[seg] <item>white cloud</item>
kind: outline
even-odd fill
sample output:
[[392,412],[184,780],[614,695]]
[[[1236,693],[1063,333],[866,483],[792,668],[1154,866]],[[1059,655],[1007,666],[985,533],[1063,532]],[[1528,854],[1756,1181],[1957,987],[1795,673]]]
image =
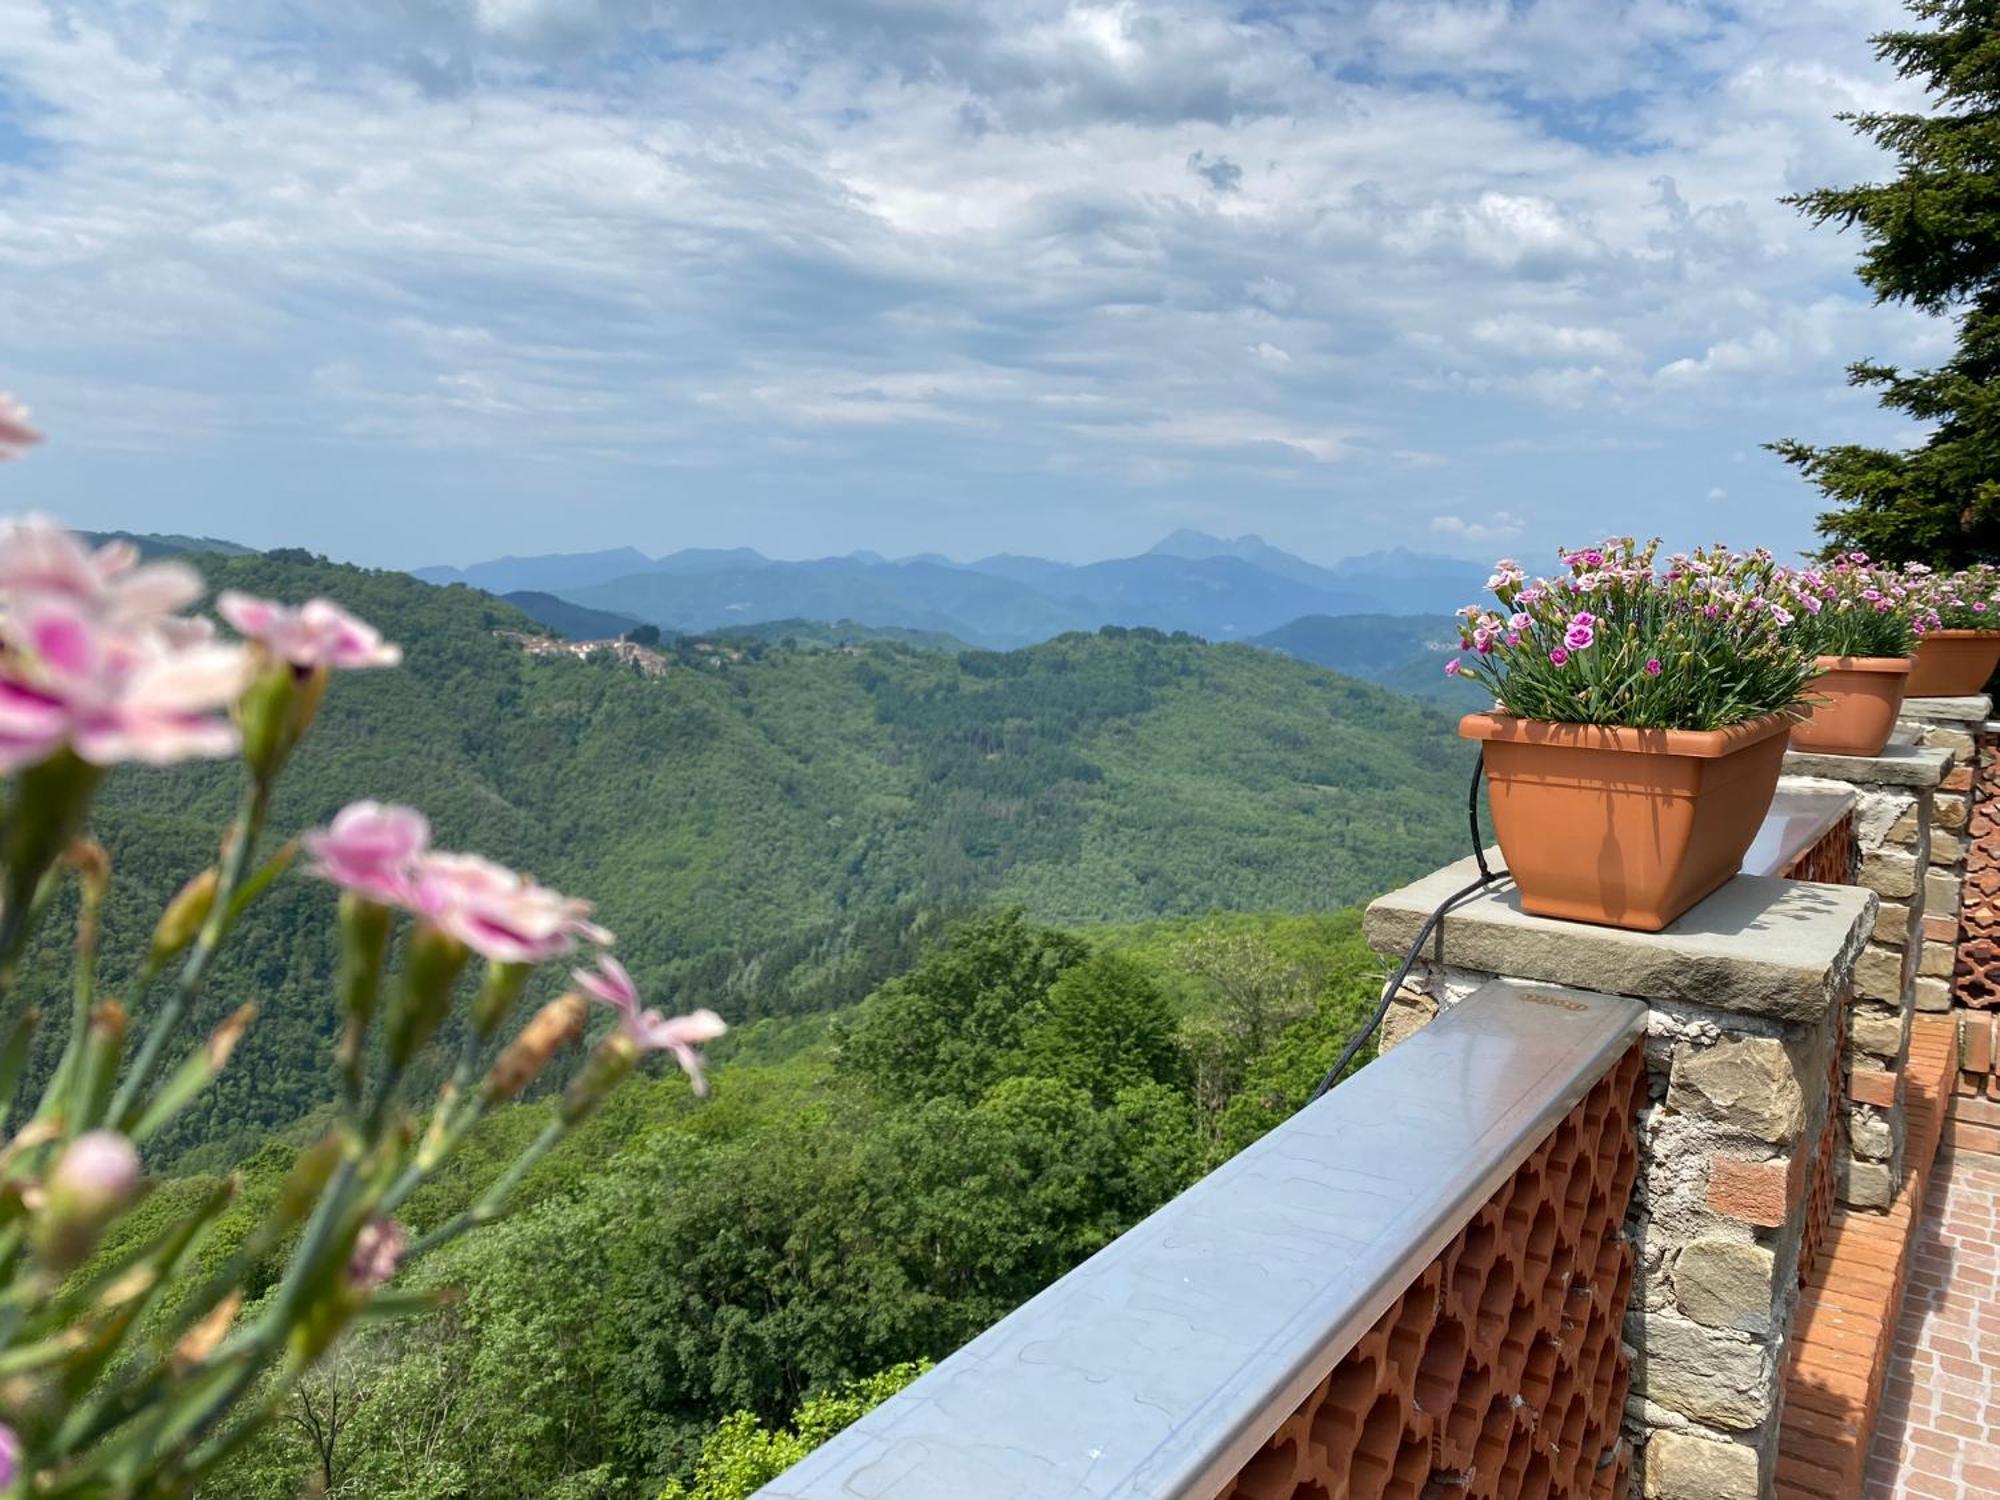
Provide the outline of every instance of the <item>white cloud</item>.
[[[333,502],[342,459],[371,475],[407,470],[436,505],[412,508],[372,478],[354,504],[301,505],[299,540],[367,555],[389,518],[427,552],[457,545],[466,521],[517,528],[485,550],[603,541],[755,540],[765,524],[834,551],[856,508],[928,530],[902,546],[1033,549],[1039,530],[1111,551],[1172,485],[1214,524],[1324,537],[1327,550],[1432,536],[1475,543],[1497,521],[1467,497],[1490,494],[1520,535],[1573,528],[1609,493],[1639,506],[1707,482],[1676,467],[1794,430],[1857,437],[1876,416],[1841,383],[1850,358],[1927,359],[1940,345],[1935,324],[1871,304],[1850,278],[1854,241],[1808,229],[1778,195],[1875,169],[1833,110],[1907,102],[1865,39],[1901,14],[1892,0],[1389,0],[1250,12],[1221,0],[378,0],[301,12],[287,3],[22,3],[0,35],[0,306],[8,384],[39,405],[52,436],[35,472],[97,521],[248,532],[263,490]],[[1814,508],[1782,470],[1731,486],[1745,515],[1803,527]],[[92,453],[150,447],[175,460],[147,499]],[[667,517],[644,474],[669,471],[689,510]],[[548,465],[572,472],[563,508],[539,506]]]
[[1454,514],[1437,515],[1431,518],[1428,528],[1432,534],[1459,543],[1485,543],[1501,541],[1520,535],[1528,525],[1523,518],[1507,510],[1498,510],[1479,518],[1470,519]]

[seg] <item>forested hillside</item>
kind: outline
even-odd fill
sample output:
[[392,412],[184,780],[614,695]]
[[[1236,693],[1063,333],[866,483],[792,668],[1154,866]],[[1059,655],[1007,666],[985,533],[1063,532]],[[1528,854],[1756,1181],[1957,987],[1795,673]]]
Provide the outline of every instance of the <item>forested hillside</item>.
[[[322,592],[345,602],[407,648],[403,670],[342,678],[283,789],[273,826],[312,827],[355,796],[407,799],[433,816],[441,845],[483,850],[596,901],[628,965],[648,992],[715,1006],[733,1020],[819,1009],[856,999],[908,961],[945,912],[1013,900],[1039,920],[1079,923],[1224,909],[1320,910],[1351,904],[1454,853],[1466,754],[1445,720],[1406,699],[1260,651],[1115,629],[1008,654],[925,652],[890,644],[804,650],[742,640],[713,651],[678,642],[661,677],[611,663],[532,659],[494,631],[529,623],[490,596],[283,554],[202,560],[211,582],[294,600]],[[251,914],[231,965],[209,990],[216,1015],[250,997],[264,1008],[235,1066],[163,1144],[168,1155],[205,1147],[195,1162],[228,1158],[319,1103],[332,1018],[330,893],[294,878]],[[115,986],[156,905],[207,859],[230,809],[233,771],[221,766],[115,778],[97,832],[117,858],[108,971]]]

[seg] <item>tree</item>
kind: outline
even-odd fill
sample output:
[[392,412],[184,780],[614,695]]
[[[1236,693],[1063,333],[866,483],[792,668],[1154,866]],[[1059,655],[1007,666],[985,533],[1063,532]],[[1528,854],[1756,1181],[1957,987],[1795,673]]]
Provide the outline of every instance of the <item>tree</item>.
[[658,647],[662,641],[662,631],[658,625],[649,622],[637,625],[627,632],[623,638],[627,642],[644,647]]
[[865,1002],[841,1041],[840,1062],[885,1098],[899,1101],[947,1096],[973,1100],[998,1079],[1019,1071],[1025,1018],[1036,1013],[1059,975],[1087,955],[1087,947],[1074,935],[1029,924],[1016,908],[954,927],[946,945],[928,954],[912,972],[889,981]]
[[790,1430],[765,1428],[750,1411],[736,1411],[704,1439],[691,1488],[670,1480],[659,1500],[743,1500],[932,1367],[928,1360],[905,1363],[805,1399],[792,1419]]
[[1866,244],[1859,274],[1878,299],[1958,317],[1957,352],[1942,367],[1911,373],[1865,359],[1849,367],[1850,384],[1878,388],[1880,404],[1935,426],[1920,445],[1899,451],[1847,444],[1818,447],[1790,439],[1769,445],[1835,502],[1817,523],[1834,548],[1859,547],[1891,561],[1914,559],[1951,567],[2000,555],[2000,172],[2000,42],[2000,4],[1993,0],[1905,0],[1912,14],[1935,29],[1885,32],[1874,38],[1876,53],[1903,77],[1922,80],[1939,108],[1935,114],[1869,113],[1842,116],[1855,130],[1894,153],[1900,166],[1893,181],[1811,191],[1788,199],[1816,223],[1860,228]]
[[1062,972],[1028,1020],[1023,1040],[1029,1071],[1040,1076],[1055,1078],[1087,1091],[1100,1107],[1124,1089],[1138,1083],[1182,1084],[1187,1074],[1186,1059],[1177,1042],[1175,1019],[1157,983],[1146,969],[1128,958],[1102,951]]

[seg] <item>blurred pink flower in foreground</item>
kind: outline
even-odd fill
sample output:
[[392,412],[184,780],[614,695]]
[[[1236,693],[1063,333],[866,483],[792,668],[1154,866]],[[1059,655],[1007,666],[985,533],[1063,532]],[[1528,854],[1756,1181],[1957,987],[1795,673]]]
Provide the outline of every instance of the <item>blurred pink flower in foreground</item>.
[[701,1009],[687,1015],[669,1018],[657,1009],[640,1009],[639,996],[627,972],[616,959],[604,954],[595,971],[576,970],[573,975],[582,990],[620,1013],[620,1029],[644,1051],[670,1051],[691,1081],[697,1095],[707,1093],[698,1044],[719,1037],[728,1029],[725,1022],[711,1010]]
[[245,679],[246,659],[240,648],[204,642],[180,644],[158,630],[116,630],[71,605],[43,598],[0,617],[0,775],[43,761],[66,745],[85,761],[101,766],[132,759],[156,765],[233,753],[239,741],[237,729],[219,714],[238,696]]
[[247,659],[239,647],[215,644],[207,622],[174,613],[200,596],[202,584],[192,569],[170,562],[143,565],[131,544],[116,542],[93,549],[48,517],[32,515],[0,521],[0,775],[20,770],[68,747],[83,759],[100,766],[131,759],[156,764],[232,753],[240,738],[222,714],[244,685]]
[[29,411],[5,391],[0,391],[0,461],[15,459],[28,447],[40,441],[42,434],[28,423]]
[[216,611],[243,636],[257,642],[276,657],[304,670],[324,666],[337,669],[349,669],[396,666],[401,660],[401,649],[383,640],[379,632],[329,600],[317,598],[295,608],[232,590],[218,596]]
[[49,1177],[47,1188],[52,1197],[93,1205],[108,1204],[122,1205],[130,1200],[138,1188],[141,1170],[138,1152],[124,1136],[113,1130],[99,1129],[79,1134],[63,1151]]
[[328,829],[308,834],[303,842],[315,861],[312,872],[381,905],[409,905],[414,899],[414,864],[429,846],[429,822],[413,808],[362,801],[351,804],[337,815]]
[[350,1287],[365,1292],[374,1291],[391,1279],[399,1268],[407,1247],[408,1237],[402,1225],[393,1219],[377,1218],[366,1223],[357,1234],[347,1268],[347,1279]]
[[50,517],[33,514],[0,520],[0,606],[17,609],[45,600],[64,602],[114,627],[204,628],[205,622],[177,619],[173,613],[195,602],[203,592],[200,576],[191,568],[173,560],[141,565],[138,550],[126,541],[113,541],[93,549]]
[[538,963],[570,953],[579,940],[606,946],[612,934],[588,920],[591,903],[564,896],[482,856],[430,851],[430,825],[412,808],[361,801],[344,808],[327,829],[307,835],[305,844],[315,861],[311,872],[373,901],[406,909],[490,960],[502,963]]
[[612,935],[589,921],[590,903],[567,897],[479,855],[431,854],[416,862],[414,909],[441,930],[487,958],[501,963],[537,963],[569,953],[578,939],[608,945]]

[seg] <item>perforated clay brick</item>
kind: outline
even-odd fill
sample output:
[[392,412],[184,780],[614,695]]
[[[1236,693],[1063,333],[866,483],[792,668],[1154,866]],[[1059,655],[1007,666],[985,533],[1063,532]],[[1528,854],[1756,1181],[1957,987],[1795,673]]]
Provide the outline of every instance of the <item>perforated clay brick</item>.
[[1633,1282],[1634,1250],[1621,1232],[1637,1171],[1635,1116],[1644,1098],[1643,1056],[1636,1045],[1573,1109],[1429,1266],[1413,1267],[1409,1286],[1221,1493],[1219,1500],[1422,1500],[1442,1494],[1472,1500],[1623,1500],[1631,1459],[1618,1431],[1630,1374],[1619,1335]]

